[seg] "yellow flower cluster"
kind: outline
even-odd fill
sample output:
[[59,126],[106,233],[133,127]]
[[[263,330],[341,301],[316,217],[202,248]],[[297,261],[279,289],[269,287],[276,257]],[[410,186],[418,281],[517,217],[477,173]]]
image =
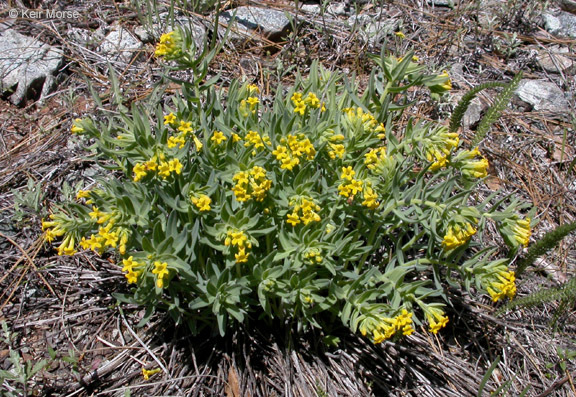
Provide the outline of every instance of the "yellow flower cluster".
[[463,225],[458,224],[450,225],[448,228],[448,230],[443,239],[442,244],[445,250],[451,250],[456,248],[467,243],[470,239],[477,231],[470,223],[467,223]]
[[211,209],[211,205],[212,201],[210,197],[204,194],[199,194],[201,195],[192,195],[191,198],[192,203],[197,207],[200,212],[210,211]]
[[450,77],[447,71],[445,69],[442,74],[439,75],[439,77],[446,78],[446,80],[445,82],[441,84],[441,88],[447,91],[448,91],[452,90],[452,86]]
[[167,284],[168,278],[170,274],[170,271],[169,271],[167,262],[154,261],[154,268],[151,272],[156,275],[156,284],[157,288],[164,288]]
[[373,115],[364,111],[361,107],[354,108],[353,107],[343,109],[343,112],[348,122],[354,126],[361,125],[364,133],[377,134],[380,139],[385,139],[385,128],[383,123],[379,123]]
[[160,154],[160,161],[158,164],[158,156],[154,156],[149,160],[143,163],[138,163],[134,166],[133,171],[134,172],[133,181],[138,182],[147,176],[148,172],[156,171],[158,175],[165,179],[172,173],[181,174],[182,168],[183,167],[180,161],[176,158],[166,161],[164,154]]
[[512,298],[516,295],[515,274],[513,271],[509,271],[506,267],[502,265],[496,269],[486,277],[482,278],[482,283],[485,287],[494,302],[495,302],[504,297]]
[[72,134],[76,134],[84,132],[84,129],[80,124],[83,120],[79,118],[78,118],[76,119],[75,119],[71,128],[71,132]]
[[137,269],[145,267],[145,263],[143,262],[134,261],[133,256],[129,256],[131,257],[122,260],[123,266],[122,271],[126,272],[125,276],[129,285],[130,284],[137,283],[141,271]]
[[[489,166],[488,160],[482,156],[478,148],[471,150],[464,150],[459,153],[454,160],[459,162],[462,173],[466,176],[470,178],[483,178],[487,176],[487,170]],[[481,159],[477,161],[476,157],[481,157]]]
[[234,175],[233,180],[236,183],[232,190],[238,202],[244,202],[252,198],[260,202],[264,200],[266,193],[271,187],[272,181],[266,178],[266,170],[259,166],[254,166],[253,168],[247,171],[242,171],[238,172]]
[[301,222],[305,225],[307,225],[311,222],[319,222],[321,219],[317,211],[320,211],[321,209],[311,198],[305,197],[300,197],[290,201],[290,205],[293,209],[291,214],[287,214],[287,223],[291,224],[293,227]]
[[254,96],[250,96],[249,98],[241,100],[239,107],[239,111],[240,113],[243,117],[247,117],[251,114],[255,114],[257,109],[257,106],[260,102],[258,98]]
[[525,247],[527,247],[532,233],[530,225],[531,219],[527,218],[524,220],[517,220],[515,224],[512,228],[513,234],[513,238]]
[[444,315],[446,314],[440,309],[435,307],[427,307],[425,310],[427,319],[429,324],[429,331],[435,334],[439,331],[446,326],[449,321],[448,317]]
[[173,32],[166,33],[161,36],[156,48],[155,53],[156,57],[165,57],[169,59],[175,58],[181,54],[181,38],[178,32],[172,31]]
[[412,317],[413,313],[409,313],[406,309],[402,309],[401,314],[393,318],[383,317],[379,317],[377,320],[370,318],[363,321],[360,326],[360,332],[365,337],[368,333],[372,334],[374,344],[381,343],[395,335],[397,332],[401,332],[404,336],[412,334],[414,330],[412,326]]
[[246,249],[251,249],[252,245],[247,235],[243,231],[236,229],[229,229],[227,232],[224,244],[226,246],[230,246],[237,247],[238,251],[235,254],[235,259],[236,263],[244,263],[248,261],[249,253],[246,252]]
[[306,97],[303,97],[303,94],[299,92],[296,92],[292,95],[291,100],[294,106],[294,112],[300,114],[302,117],[305,114],[307,107],[314,109],[320,109],[323,113],[326,109],[324,104],[320,102],[319,98],[315,94],[311,92],[306,95]]
[[310,264],[317,264],[322,262],[323,258],[321,250],[318,248],[311,248],[307,250],[306,250],[304,254],[303,255],[305,261]]
[[280,167],[283,169],[292,170],[296,165],[300,164],[300,158],[305,156],[306,160],[310,161],[313,160],[316,154],[316,150],[310,140],[303,134],[299,134],[297,135],[289,135],[285,138],[281,138],[280,143],[272,153],[280,163]]
[[48,242],[52,242],[56,238],[64,235],[66,231],[60,219],[58,219],[53,213],[49,216],[51,221],[42,220],[42,229],[44,232],[44,240]]
[[372,188],[371,182],[365,181],[365,183],[363,191],[363,196],[364,200],[361,204],[366,207],[372,210],[377,208],[380,204],[380,202],[376,200],[379,198],[377,194]]
[[69,234],[70,235],[66,235],[64,239],[58,248],[57,252],[59,256],[66,255],[72,255],[76,253],[77,252],[75,248],[75,240],[73,236]]
[[197,151],[199,151],[203,148],[203,144],[193,132],[193,129],[191,123],[183,120],[178,120],[176,116],[172,113],[164,116],[164,124],[172,127],[179,132],[175,135],[169,136],[166,145],[171,149],[177,147],[181,149],[185,146],[188,136],[191,135],[193,139]]
[[459,144],[459,138],[458,133],[452,133],[442,128],[436,135],[432,137],[431,141],[425,149],[427,160],[432,163],[430,167],[430,171],[435,171],[448,165],[448,159],[453,149],[457,148]]
[[[258,132],[250,130],[243,139],[246,141],[243,146],[248,147],[253,146],[254,150],[265,148],[265,144],[270,146],[271,142],[268,135],[261,136]],[[253,150],[252,154],[254,155],[257,153]]]
[[344,144],[336,142],[341,142],[345,140],[345,136],[341,134],[337,134],[330,137],[329,147],[330,149],[328,153],[330,158],[334,160],[334,159],[339,158],[343,158],[345,153],[345,148]]
[[362,180],[353,179],[356,173],[355,172],[350,165],[346,167],[342,167],[342,172],[340,178],[344,180],[338,187],[339,195],[346,197],[354,196],[358,193],[363,191],[364,185]]
[[368,169],[373,170],[380,164],[387,159],[386,147],[380,147],[376,148],[371,148],[365,155],[364,163]]

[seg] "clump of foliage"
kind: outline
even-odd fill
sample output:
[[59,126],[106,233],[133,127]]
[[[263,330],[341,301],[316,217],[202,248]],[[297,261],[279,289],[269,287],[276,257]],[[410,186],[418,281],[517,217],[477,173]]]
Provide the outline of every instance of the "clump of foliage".
[[430,74],[409,54],[401,59],[383,54],[372,57],[375,65],[367,89],[361,95],[353,79],[313,64],[306,79],[298,75],[294,87],[278,87],[270,104],[265,103],[257,86],[234,80],[226,91],[215,86],[213,80],[202,82],[207,69],[190,52],[185,31],[163,35],[156,54],[172,63],[174,68],[189,68],[199,75],[166,105],[140,106],[109,116],[105,123],[83,118],[75,121],[71,131],[85,140],[101,167],[115,175],[102,177],[98,186],[90,191],[78,190],[77,201],[62,203],[43,224],[47,241],[59,239],[58,254],[73,255],[80,249],[115,256],[133,290],[121,298],[146,306],[150,316],[156,309],[167,310],[177,323],[187,323],[194,333],[208,326],[224,334],[232,322],[293,318],[300,329],[338,321],[378,343],[413,332],[415,325],[426,323],[434,334],[447,325],[445,283],[488,292],[494,301],[515,295],[515,275],[508,267],[509,258],[495,258],[496,248],[482,245],[482,234],[488,222],[494,222],[513,251],[529,243],[531,219],[522,219],[518,212],[525,206],[514,200],[494,202],[496,194],[480,202],[474,196],[476,187],[487,174],[488,163],[477,147],[464,148],[457,133],[440,123],[411,120],[402,128],[398,122],[407,106],[407,90],[423,86],[436,97],[452,89],[448,73]]

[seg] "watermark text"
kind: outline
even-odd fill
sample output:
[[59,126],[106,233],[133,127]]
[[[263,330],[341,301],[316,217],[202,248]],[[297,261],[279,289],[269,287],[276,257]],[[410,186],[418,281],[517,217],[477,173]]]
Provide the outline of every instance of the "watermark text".
[[79,19],[81,16],[80,12],[77,11],[49,9],[46,10],[22,9],[13,8],[8,11],[9,18],[41,19],[55,19],[62,20]]

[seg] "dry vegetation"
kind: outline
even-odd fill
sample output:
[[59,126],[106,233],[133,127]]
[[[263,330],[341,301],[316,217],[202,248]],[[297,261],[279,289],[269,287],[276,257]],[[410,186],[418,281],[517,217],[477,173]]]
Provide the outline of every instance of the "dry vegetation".
[[[71,6],[84,17],[72,24],[54,20],[17,20],[13,28],[63,48],[67,57],[57,90],[41,103],[30,102],[22,109],[0,100],[0,284],[0,319],[5,322],[14,339],[0,342],[0,369],[11,368],[10,351],[16,351],[23,363],[47,360],[47,366],[28,381],[22,394],[65,396],[177,395],[276,396],[361,396],[368,395],[461,396],[476,395],[490,365],[500,358],[486,383],[485,395],[508,382],[508,395],[518,395],[529,386],[526,396],[575,396],[576,365],[558,349],[576,350],[576,326],[573,300],[552,325],[558,302],[527,308],[518,308],[497,317],[491,300],[451,290],[455,305],[451,309],[449,326],[436,337],[422,329],[398,343],[389,342],[376,346],[342,328],[330,330],[342,340],[338,347],[325,347],[319,333],[295,334],[289,324],[279,324],[273,329],[240,329],[225,339],[209,335],[190,337],[184,329],[175,329],[169,319],[157,314],[143,329],[136,326],[144,313],[137,307],[117,304],[111,293],[126,290],[124,277],[113,259],[82,252],[72,257],[60,257],[41,239],[40,220],[51,205],[68,192],[66,186],[82,181],[85,186],[93,183],[91,165],[79,148],[67,142],[72,118],[98,113],[88,85],[104,99],[104,107],[114,108],[108,65],[93,43],[80,45],[68,37],[72,28],[102,29],[116,23],[131,29],[140,24],[136,10],[127,2],[99,2],[77,1]],[[368,14],[382,5],[386,15],[400,19],[405,40],[391,39],[388,45],[398,56],[410,48],[430,67],[453,69],[453,97],[480,83],[495,80],[505,81],[521,69],[527,78],[542,78],[554,81],[574,98],[574,74],[547,75],[536,66],[532,49],[557,44],[573,47],[576,41],[555,38],[536,26],[543,2],[510,0],[487,12],[494,19],[492,28],[481,27],[475,1],[464,1],[455,9],[432,7],[424,0],[398,0],[357,5],[358,12]],[[560,224],[576,220],[575,136],[573,115],[535,112],[516,102],[507,110],[483,144],[492,168],[481,196],[498,188],[531,201],[537,209],[536,238]],[[232,77],[244,77],[258,84],[266,96],[279,82],[289,86],[294,71],[288,67],[296,64],[304,73],[311,60],[319,58],[326,67],[354,72],[362,83],[370,69],[365,53],[380,50],[362,41],[358,32],[342,29],[344,18],[299,14],[303,16],[286,42],[272,43],[263,39],[223,49],[211,66],[213,74],[220,73],[224,88]],[[574,275],[576,264],[575,236],[570,236],[518,281],[519,297],[541,288],[558,285]],[[147,44],[132,65],[111,64],[123,88],[125,105],[147,97],[160,80],[161,68],[153,57],[153,44]],[[453,103],[436,105],[422,100],[411,109],[414,116],[432,119],[449,116]],[[296,12],[293,1],[261,2],[251,3]],[[22,1],[30,7],[59,8],[58,1]],[[0,388],[0,395],[25,386],[8,380]],[[160,372],[145,381],[141,368],[160,368]],[[520,42],[515,48],[506,43],[515,31]],[[475,132],[466,127],[462,136],[469,140]],[[490,102],[489,93],[481,99]]]

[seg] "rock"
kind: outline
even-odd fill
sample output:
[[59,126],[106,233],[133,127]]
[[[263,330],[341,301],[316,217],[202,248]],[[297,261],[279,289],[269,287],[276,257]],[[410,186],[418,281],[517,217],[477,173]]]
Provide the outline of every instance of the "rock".
[[128,63],[134,58],[138,56],[144,44],[139,40],[128,30],[122,27],[115,27],[104,39],[100,45],[99,51],[110,60]]
[[55,87],[55,76],[64,59],[61,50],[44,43],[36,39],[25,36],[11,29],[6,29],[0,36],[0,88],[3,93],[10,90],[15,89],[14,93],[10,96],[10,100],[14,105],[19,105],[29,98],[37,98],[41,100]]
[[239,33],[244,33],[250,35],[250,31],[255,31],[261,34],[268,39],[272,41],[278,41],[290,32],[290,21],[283,11],[281,11],[250,6],[243,6],[220,13],[220,21],[229,24],[234,18],[236,23],[234,27],[238,29]]
[[357,29],[359,33],[359,37],[365,42],[371,45],[377,45],[383,43],[385,40],[386,36],[391,35],[398,29],[399,23],[398,19],[385,17],[382,13],[377,14],[381,16],[378,18],[373,15],[364,14],[362,15],[354,15],[349,18],[347,22],[352,29]]
[[560,113],[569,112],[570,109],[568,99],[565,93],[555,84],[551,82],[543,80],[536,80],[522,79],[516,92],[516,95],[523,101],[528,103],[537,111],[547,111]]
[[568,48],[557,46],[553,46],[545,50],[541,50],[538,54],[537,60],[540,67],[544,70],[551,73],[563,73],[570,69],[574,66],[574,62],[569,58],[561,54],[568,54],[569,52]]
[[544,27],[547,31],[556,36],[560,37],[576,39],[576,15],[567,12],[561,11],[553,13],[545,13],[543,16]]
[[335,16],[341,16],[348,15],[348,10],[349,10],[348,6],[344,3],[335,3],[331,2],[326,9],[327,13],[331,14]]
[[458,4],[458,0],[427,0],[428,5],[438,7],[448,7],[452,8],[456,5]]
[[559,5],[562,10],[576,15],[576,0],[558,0]]

